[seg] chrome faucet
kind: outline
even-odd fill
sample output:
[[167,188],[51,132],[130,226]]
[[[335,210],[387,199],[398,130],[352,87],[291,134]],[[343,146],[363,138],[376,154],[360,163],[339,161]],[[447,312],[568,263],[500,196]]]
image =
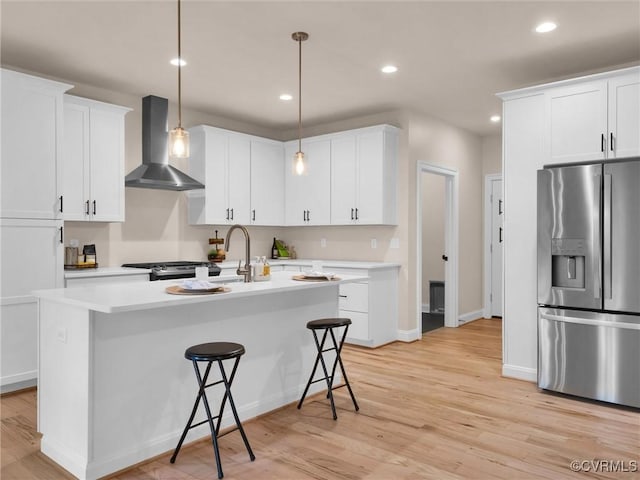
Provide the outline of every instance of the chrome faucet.
[[250,252],[250,238],[249,233],[245,227],[238,224],[236,224],[231,227],[227,233],[225,241],[225,249],[228,253],[229,249],[229,243],[230,237],[232,233],[235,229],[241,229],[245,237],[246,254],[246,258],[244,268],[241,268],[241,260],[239,260],[238,268],[236,272],[238,276],[243,274],[245,283],[251,282]]

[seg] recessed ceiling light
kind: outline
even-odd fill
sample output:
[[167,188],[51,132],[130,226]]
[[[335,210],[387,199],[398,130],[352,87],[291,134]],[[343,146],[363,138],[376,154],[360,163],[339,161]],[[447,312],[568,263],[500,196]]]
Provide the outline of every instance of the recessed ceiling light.
[[387,65],[383,67],[382,66],[381,71],[384,73],[393,73],[397,72],[398,68],[396,66],[392,65]]
[[498,122],[502,119],[501,118],[499,115],[492,115],[490,118],[491,122],[497,123]]
[[282,94],[279,96],[280,100],[287,101],[289,101],[293,99],[292,95],[288,94]]
[[552,31],[556,29],[557,27],[556,23],[550,22],[543,22],[536,26],[535,31],[539,33],[547,33]]
[[183,59],[175,58],[170,61],[171,65],[177,66],[180,65],[181,67],[187,65],[187,62]]

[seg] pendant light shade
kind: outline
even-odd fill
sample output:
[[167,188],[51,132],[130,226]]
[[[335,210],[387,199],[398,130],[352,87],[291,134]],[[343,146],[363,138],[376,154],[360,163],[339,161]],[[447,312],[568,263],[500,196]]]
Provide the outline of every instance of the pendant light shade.
[[178,35],[178,120],[178,126],[170,131],[169,136],[169,156],[174,159],[183,159],[189,157],[189,133],[182,128],[181,121],[181,68],[183,63],[181,53],[181,0],[178,0],[177,5]]
[[295,175],[306,175],[308,172],[308,166],[303,151],[302,153],[301,141],[302,131],[301,133],[302,123],[301,117],[302,107],[302,42],[307,40],[309,36],[306,32],[294,32],[292,35],[292,39],[298,43],[299,49],[299,67],[298,72],[299,74],[298,78],[299,82],[298,101],[298,150],[295,155],[293,161],[293,171]]

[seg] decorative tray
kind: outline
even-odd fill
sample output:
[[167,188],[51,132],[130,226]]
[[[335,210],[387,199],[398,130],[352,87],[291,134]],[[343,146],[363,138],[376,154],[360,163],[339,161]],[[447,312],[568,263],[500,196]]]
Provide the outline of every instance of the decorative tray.
[[179,295],[202,295],[222,293],[226,293],[231,291],[231,289],[227,287],[223,286],[219,286],[214,288],[202,289],[188,289],[184,288],[179,285],[172,286],[166,287],[165,291],[170,294]]
[[309,281],[313,282],[322,281],[337,281],[341,279],[333,274],[328,273],[323,275],[317,275],[307,274],[295,275],[291,278],[294,280],[301,281]]
[[98,263],[89,263],[85,264],[64,264],[64,269],[67,270],[85,269],[94,268],[98,268]]

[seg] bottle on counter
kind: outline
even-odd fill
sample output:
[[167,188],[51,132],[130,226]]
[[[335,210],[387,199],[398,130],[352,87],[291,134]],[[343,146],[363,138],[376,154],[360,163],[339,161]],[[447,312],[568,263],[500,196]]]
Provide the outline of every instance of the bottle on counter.
[[253,270],[254,276],[253,274],[254,281],[260,281],[264,280],[264,272],[263,274],[264,269],[264,265],[261,258],[258,256],[256,256],[254,261]]
[[265,256],[262,257],[263,269],[263,274],[264,280],[270,280],[271,276],[270,275],[270,265],[267,260]]
[[272,259],[277,259],[279,255],[276,240],[275,236],[273,239],[273,242],[271,256]]

